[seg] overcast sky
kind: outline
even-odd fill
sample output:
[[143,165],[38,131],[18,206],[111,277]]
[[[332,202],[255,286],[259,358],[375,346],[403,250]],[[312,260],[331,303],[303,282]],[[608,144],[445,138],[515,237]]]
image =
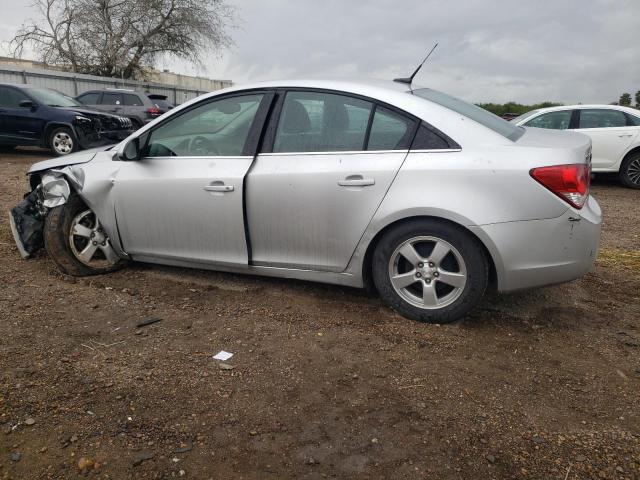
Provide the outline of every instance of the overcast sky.
[[[523,103],[551,100],[566,103],[608,103],[617,99],[621,92],[635,93],[640,87],[640,43],[637,39],[640,16],[640,0],[359,0],[228,0],[237,7],[239,28],[232,32],[236,45],[220,57],[207,54],[204,67],[197,67],[174,60],[164,60],[157,66],[179,72],[233,80],[237,83],[282,78],[320,76],[391,78],[408,75],[436,41],[440,45],[416,80],[418,84],[440,89],[474,102],[514,100]],[[9,40],[21,23],[34,13],[28,0],[0,0],[0,42]]]

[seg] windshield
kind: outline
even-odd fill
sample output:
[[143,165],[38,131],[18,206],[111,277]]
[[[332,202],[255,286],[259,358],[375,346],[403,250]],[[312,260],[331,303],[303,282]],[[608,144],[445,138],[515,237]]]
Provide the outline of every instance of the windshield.
[[81,106],[82,104],[71,98],[57,91],[46,89],[30,88],[26,91],[40,103],[52,107],[68,107]]
[[454,111],[477,122],[510,140],[515,141],[524,134],[524,129],[512,123],[505,120],[482,108],[438,91],[427,88],[415,89],[412,93],[420,97]]
[[537,109],[525,113],[510,120],[510,122],[517,123],[527,118],[532,116],[541,110]]

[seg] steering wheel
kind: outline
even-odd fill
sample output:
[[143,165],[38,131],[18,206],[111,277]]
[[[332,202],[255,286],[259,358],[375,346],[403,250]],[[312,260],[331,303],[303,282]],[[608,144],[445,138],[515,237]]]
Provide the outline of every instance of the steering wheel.
[[218,149],[210,140],[203,136],[198,136],[193,138],[189,147],[190,152],[198,156],[206,156],[215,155],[219,157],[220,153]]

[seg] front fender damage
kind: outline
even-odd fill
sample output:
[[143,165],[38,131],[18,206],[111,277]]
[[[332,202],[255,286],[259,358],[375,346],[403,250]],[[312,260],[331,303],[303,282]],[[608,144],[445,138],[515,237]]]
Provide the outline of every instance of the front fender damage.
[[72,165],[59,169],[46,170],[41,176],[41,181],[32,192],[28,193],[20,203],[10,211],[10,225],[14,239],[22,257],[29,258],[44,246],[44,238],[43,234],[44,220],[49,209],[65,204],[72,193],[72,187],[77,191],[81,191],[84,183],[84,171],[80,168]]

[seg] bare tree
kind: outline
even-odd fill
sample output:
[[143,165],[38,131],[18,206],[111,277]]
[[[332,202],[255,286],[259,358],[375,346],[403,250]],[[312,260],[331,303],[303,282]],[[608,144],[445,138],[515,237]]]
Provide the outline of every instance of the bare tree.
[[232,27],[235,11],[225,0],[35,0],[41,21],[24,24],[12,41],[14,56],[21,56],[26,48],[31,47],[41,61],[53,65],[63,66],[75,72],[129,78],[140,76],[144,66],[153,64],[159,56],[167,54],[199,63],[203,51],[217,51],[232,44],[228,31]]

